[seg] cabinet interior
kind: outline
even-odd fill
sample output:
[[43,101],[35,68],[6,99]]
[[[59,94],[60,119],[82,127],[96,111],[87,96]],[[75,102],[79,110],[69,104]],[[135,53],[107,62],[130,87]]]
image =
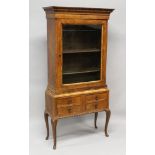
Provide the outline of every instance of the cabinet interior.
[[63,36],[63,43],[62,41],[63,47],[63,59],[62,74],[63,84],[68,84],[72,83],[85,82],[100,80],[101,58],[101,34],[102,26],[100,25],[70,25],[66,24],[62,26]]

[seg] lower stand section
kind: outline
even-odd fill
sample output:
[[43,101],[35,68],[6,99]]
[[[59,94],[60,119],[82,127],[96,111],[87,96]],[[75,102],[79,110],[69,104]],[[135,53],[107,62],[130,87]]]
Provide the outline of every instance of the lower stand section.
[[[53,134],[53,144],[54,142],[53,148],[55,151],[56,147],[56,129],[58,120],[52,120],[51,118],[51,122]],[[105,136],[108,137],[109,137],[108,130],[107,132],[109,120],[111,115],[111,111],[109,110],[105,110],[106,114],[105,131],[104,129],[105,133]],[[47,132],[46,140],[48,140],[49,136],[49,128],[48,119],[48,115],[45,111],[44,115],[45,121]],[[97,124],[98,112],[95,112],[94,123],[95,128],[97,129]]]

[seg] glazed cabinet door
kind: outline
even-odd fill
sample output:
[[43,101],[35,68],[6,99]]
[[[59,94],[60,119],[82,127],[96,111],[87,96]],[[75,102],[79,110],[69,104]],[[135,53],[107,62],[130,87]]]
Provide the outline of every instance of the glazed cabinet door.
[[59,68],[59,75],[60,79],[59,83],[60,87],[65,88],[75,88],[86,87],[96,85],[102,85],[102,87],[105,83],[106,65],[106,48],[107,40],[106,42],[107,36],[107,25],[106,21],[96,20],[67,20],[63,19],[59,21],[59,28],[60,32],[59,47],[59,61],[60,59]]

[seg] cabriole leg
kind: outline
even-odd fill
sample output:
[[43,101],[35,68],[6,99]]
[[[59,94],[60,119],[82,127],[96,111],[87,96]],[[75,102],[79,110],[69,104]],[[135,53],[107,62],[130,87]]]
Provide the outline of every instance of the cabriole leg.
[[105,129],[105,133],[106,137],[109,137],[107,130],[109,121],[111,115],[111,111],[109,110],[105,110],[106,114],[106,118]]
[[53,132],[53,139],[54,143],[53,148],[55,151],[56,147],[56,132],[57,120],[54,120],[54,121],[51,119],[52,128]]
[[49,136],[49,128],[48,119],[48,115],[45,111],[44,113],[44,117],[47,131],[47,135],[45,139],[48,140]]
[[98,112],[95,112],[94,123],[95,128],[97,129],[97,124]]

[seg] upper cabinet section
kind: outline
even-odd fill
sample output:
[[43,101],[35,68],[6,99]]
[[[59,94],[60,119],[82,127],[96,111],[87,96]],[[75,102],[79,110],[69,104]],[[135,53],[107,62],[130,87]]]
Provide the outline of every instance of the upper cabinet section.
[[51,6],[49,7],[44,7],[43,9],[45,10],[47,18],[72,18],[89,19],[109,19],[109,16],[110,14],[114,9],[95,8],[89,8],[73,7],[61,7]]

